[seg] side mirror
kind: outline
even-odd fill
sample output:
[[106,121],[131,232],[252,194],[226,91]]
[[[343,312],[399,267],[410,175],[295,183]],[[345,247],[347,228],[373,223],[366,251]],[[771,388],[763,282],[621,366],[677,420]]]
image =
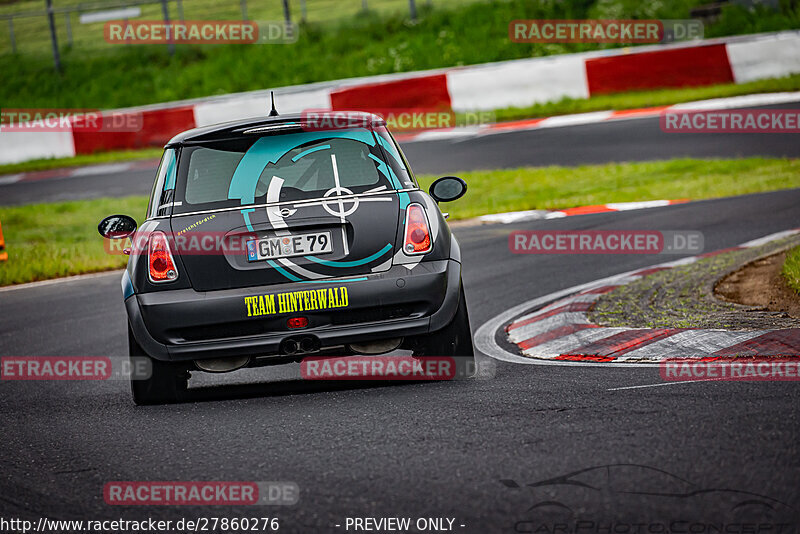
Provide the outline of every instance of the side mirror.
[[452,176],[448,176],[440,178],[433,182],[429,189],[429,193],[436,202],[450,202],[462,197],[467,192],[467,184],[463,179]]
[[103,238],[114,239],[124,239],[134,234],[137,228],[137,223],[132,217],[125,215],[112,215],[103,219],[98,226],[98,231]]

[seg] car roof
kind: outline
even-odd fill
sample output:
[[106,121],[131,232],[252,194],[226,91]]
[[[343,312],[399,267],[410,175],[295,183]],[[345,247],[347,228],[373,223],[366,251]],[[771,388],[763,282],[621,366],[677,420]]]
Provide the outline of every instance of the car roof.
[[[243,119],[201,127],[185,131],[176,135],[167,143],[166,147],[184,144],[188,142],[192,143],[228,139],[248,133],[260,134],[257,130],[264,129],[264,133],[269,133],[270,127],[276,127],[293,123],[300,124],[308,122],[313,112],[313,120],[336,119],[340,120],[344,117],[351,122],[352,126],[339,126],[343,128],[350,127],[364,127],[368,125],[381,125],[385,124],[382,118],[374,114],[356,111],[315,111],[311,112]],[[247,130],[256,130],[251,132]]]

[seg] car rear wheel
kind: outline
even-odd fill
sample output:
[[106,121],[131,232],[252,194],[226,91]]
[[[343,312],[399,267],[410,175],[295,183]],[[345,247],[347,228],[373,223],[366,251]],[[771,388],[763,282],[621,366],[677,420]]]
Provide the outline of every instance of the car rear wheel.
[[[149,357],[135,339],[129,325],[128,330],[129,358],[145,358],[149,360],[152,372],[149,378],[141,379],[132,376],[130,381],[132,397],[135,404],[140,405],[149,405],[175,403],[182,399],[182,394],[187,390],[189,374],[184,365],[169,362],[165,362]],[[132,369],[137,367],[132,361]]]
[[414,357],[433,357],[437,356],[454,357],[456,365],[456,373],[455,378],[464,378],[472,376],[475,371],[474,351],[463,284],[460,289],[458,306],[455,316],[447,326],[440,330],[419,339],[414,353]]

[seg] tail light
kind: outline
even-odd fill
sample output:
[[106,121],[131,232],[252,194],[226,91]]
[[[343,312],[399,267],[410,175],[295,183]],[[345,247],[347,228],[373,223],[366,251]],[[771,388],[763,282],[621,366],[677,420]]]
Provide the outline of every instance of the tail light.
[[425,211],[420,204],[410,204],[407,209],[405,227],[404,252],[407,254],[421,254],[429,252],[432,247],[428,223]]
[[287,320],[287,327],[291,329],[304,328],[308,326],[308,318],[303,316],[299,316],[297,317],[292,317]]
[[156,283],[173,281],[177,279],[178,273],[171,253],[166,235],[162,232],[158,231],[151,234],[149,240],[148,254],[149,276],[150,281]]

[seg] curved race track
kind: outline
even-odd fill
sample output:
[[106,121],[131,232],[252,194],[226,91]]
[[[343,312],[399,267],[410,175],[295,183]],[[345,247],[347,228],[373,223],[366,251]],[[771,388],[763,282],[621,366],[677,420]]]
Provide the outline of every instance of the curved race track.
[[[125,382],[0,382],[3,476],[0,480],[0,517],[83,519],[278,516],[284,532],[343,532],[346,517],[451,517],[456,532],[528,532],[545,517],[531,489],[509,486],[537,482],[595,466],[626,463],[643,472],[667,472],[695,488],[749,492],[785,515],[800,516],[800,429],[797,382],[704,382],[663,384],[656,368],[523,366],[498,360],[494,379],[356,388],[311,387],[292,380],[295,368],[260,369],[211,381],[196,392],[197,402],[146,409],[132,406]],[[657,208],[506,225],[488,225],[455,229],[463,248],[465,285],[473,330],[511,306],[561,289],[665,261],[664,255],[560,256],[513,255],[508,251],[507,234],[514,229],[581,229],[698,230],[704,233],[706,250],[716,250],[800,225],[800,189]],[[122,355],[126,352],[125,319],[117,272],[73,280],[0,291],[0,355]],[[264,509],[242,508],[110,507],[103,502],[102,485],[113,480],[294,480],[302,490],[296,506]],[[702,515],[705,521],[719,521],[714,491],[681,496],[630,499],[638,522],[675,521]],[[573,499],[572,510],[585,520],[601,522],[610,509],[609,492],[571,487],[572,495],[550,495],[546,499]],[[557,133],[508,134],[471,141],[471,151],[500,144],[517,154],[535,153]],[[708,156],[709,147],[734,155],[774,152],[744,149],[744,141],[718,136],[692,154]],[[616,147],[625,154],[627,142],[643,137],[618,126]],[[662,145],[653,158],[687,153]],[[558,163],[594,160],[590,156],[563,156]],[[796,157],[800,149],[795,141],[779,151]],[[579,129],[589,139],[592,130],[611,128],[610,124]],[[645,488],[650,478],[625,477]],[[410,160],[423,156],[408,148]]]

